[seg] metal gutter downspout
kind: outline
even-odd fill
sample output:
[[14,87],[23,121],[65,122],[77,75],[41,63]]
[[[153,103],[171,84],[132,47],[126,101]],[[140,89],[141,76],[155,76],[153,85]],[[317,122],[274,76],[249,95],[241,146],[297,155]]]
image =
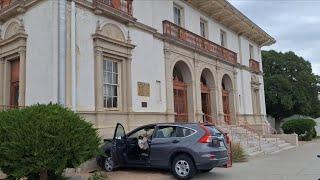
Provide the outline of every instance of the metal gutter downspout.
[[58,3],[58,104],[63,105],[61,106],[66,106],[66,97],[65,99],[66,93],[66,32],[66,0],[59,0]]
[[71,54],[72,78],[72,109],[75,113],[76,112],[77,106],[77,62],[76,45],[76,35],[77,31],[76,22],[76,10],[75,3],[73,0],[71,3]]

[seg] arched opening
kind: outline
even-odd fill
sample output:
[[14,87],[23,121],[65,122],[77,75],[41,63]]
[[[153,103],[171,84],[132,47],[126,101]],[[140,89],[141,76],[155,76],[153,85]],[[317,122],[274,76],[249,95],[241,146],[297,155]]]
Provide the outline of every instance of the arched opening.
[[232,98],[231,93],[233,88],[232,86],[232,82],[229,76],[228,75],[224,75],[222,79],[222,96],[223,106],[224,120],[227,124],[231,124],[231,113],[232,101],[233,103],[231,96]]
[[208,69],[204,69],[201,74],[200,83],[201,81],[201,97],[202,111],[204,115],[204,121],[212,123],[214,118],[213,115],[217,113],[215,111],[214,113],[215,102],[214,89],[213,91],[214,85],[214,78],[210,70]]
[[188,122],[188,114],[192,112],[192,107],[188,106],[188,101],[192,99],[187,97],[192,97],[192,88],[188,88],[188,84],[192,83],[192,79],[190,70],[187,65],[184,62],[180,61],[175,64],[173,71],[173,84],[174,102],[175,122]]

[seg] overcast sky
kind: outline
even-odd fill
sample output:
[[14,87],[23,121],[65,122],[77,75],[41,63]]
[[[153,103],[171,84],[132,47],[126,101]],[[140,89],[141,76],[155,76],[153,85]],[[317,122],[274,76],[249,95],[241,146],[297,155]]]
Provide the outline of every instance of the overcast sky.
[[263,49],[273,49],[284,52],[290,50],[312,63],[313,72],[320,75],[320,0],[229,0],[232,4],[254,22],[277,40],[277,43]]

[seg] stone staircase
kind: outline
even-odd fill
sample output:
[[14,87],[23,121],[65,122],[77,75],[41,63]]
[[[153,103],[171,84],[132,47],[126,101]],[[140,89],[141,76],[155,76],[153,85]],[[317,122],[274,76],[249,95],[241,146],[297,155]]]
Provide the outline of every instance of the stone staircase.
[[226,132],[231,135],[232,139],[233,142],[238,143],[242,146],[247,154],[247,155],[251,156],[255,156],[261,154],[272,154],[277,153],[281,151],[291,149],[295,147],[296,146],[286,142],[280,138],[267,138],[267,137],[252,130],[249,130],[241,126],[227,125],[218,125],[220,126],[216,126],[224,132]]

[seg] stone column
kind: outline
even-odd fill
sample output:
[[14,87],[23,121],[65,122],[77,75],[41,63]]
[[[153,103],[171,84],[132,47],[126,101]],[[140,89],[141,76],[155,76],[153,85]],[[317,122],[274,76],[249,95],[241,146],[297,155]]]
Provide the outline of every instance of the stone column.
[[237,71],[233,72],[233,83],[234,81],[233,86],[234,86],[233,89],[233,98],[232,96],[234,104],[233,107],[233,123],[236,124],[238,119],[237,118],[237,114],[239,114],[239,102],[237,86],[237,72],[235,72]]
[[26,82],[26,53],[25,49],[21,49],[19,53],[20,64],[19,71],[19,98],[18,103],[19,101],[19,106],[25,106],[25,100]]
[[218,120],[219,119],[218,112],[218,99],[217,95],[218,91],[217,93],[218,89],[215,87],[209,87],[210,89],[210,97],[211,115],[213,119],[214,117],[214,120]]
[[[3,91],[4,89],[4,61],[1,57],[0,62],[0,106],[3,105],[4,101],[3,103],[4,97]],[[1,106],[0,109],[2,108]]]
[[4,60],[4,69],[3,86],[3,104],[6,105],[10,105],[10,83],[11,73],[11,69],[10,71],[11,66],[10,62],[6,60]]
[[218,107],[217,105],[218,114],[217,112],[219,119],[217,120],[221,121],[224,121],[223,103],[222,94],[222,78],[223,74],[220,72],[222,72],[221,68],[217,66],[216,68],[217,74],[217,86],[216,90],[217,102]]
[[126,111],[131,112],[133,111],[132,106],[132,76],[131,65],[132,59],[130,58],[128,58],[126,62],[126,79],[125,83],[122,84],[126,84],[127,90],[126,94],[127,93],[124,97],[128,97],[127,98],[126,106],[127,105]]
[[195,65],[195,75],[194,79],[195,85],[195,103],[194,103],[196,107],[195,108],[196,115],[195,120],[195,122],[199,122],[200,120],[202,123],[203,117],[202,107],[201,90],[201,81],[200,83],[201,77],[201,66],[200,68],[199,63],[196,62]]
[[167,113],[167,121],[169,122],[173,122],[175,121],[174,116],[174,105],[173,86],[173,81],[172,76],[173,78],[172,72],[173,74],[171,66],[172,64],[172,60],[170,59],[170,55],[171,53],[168,47],[167,46],[169,45],[165,45],[165,54],[164,52],[165,60],[165,69],[166,87],[166,95]]
[[95,67],[94,71],[95,77],[95,106],[96,111],[102,110],[104,108],[103,103],[103,66],[103,56],[101,51],[97,50],[95,52]]

